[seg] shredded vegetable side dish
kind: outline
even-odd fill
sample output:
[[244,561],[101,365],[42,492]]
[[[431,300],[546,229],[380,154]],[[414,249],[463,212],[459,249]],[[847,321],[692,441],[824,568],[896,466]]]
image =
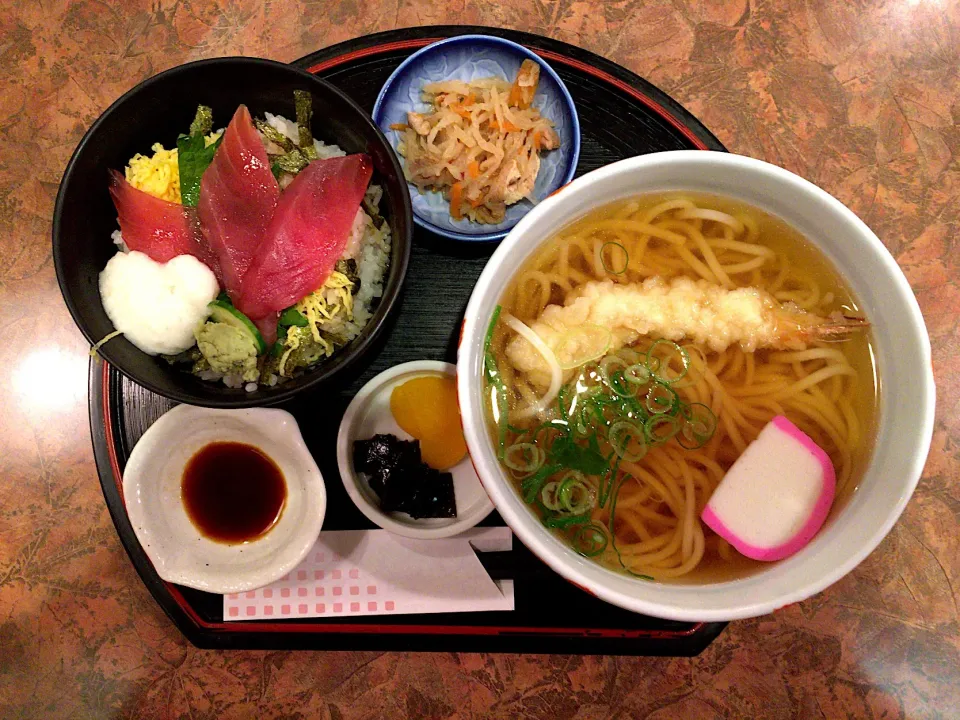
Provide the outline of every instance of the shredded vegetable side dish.
[[450,205],[450,214],[455,220],[465,218],[478,223],[494,224],[503,221],[507,207],[524,199],[535,201],[532,195],[540,165],[540,154],[558,148],[560,139],[551,120],[542,116],[533,103],[539,81],[540,67],[535,61],[524,60],[513,83],[494,77],[465,82],[456,79],[423,86],[423,100],[431,106],[427,113],[408,112],[407,122],[392,125],[402,133],[398,149],[404,160],[405,177],[422,192],[433,191],[441,192]]

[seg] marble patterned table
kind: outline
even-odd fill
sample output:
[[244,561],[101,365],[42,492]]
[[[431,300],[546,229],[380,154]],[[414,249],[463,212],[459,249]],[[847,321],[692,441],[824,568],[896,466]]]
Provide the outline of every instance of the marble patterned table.
[[[959,254],[954,250],[960,210],[960,5],[954,0],[452,0],[131,0],[122,4],[79,0],[12,1],[0,10],[0,452],[0,716],[32,718],[272,717],[363,718],[532,717],[575,718],[894,718],[957,717],[960,712],[960,467]],[[508,27],[549,35],[608,57],[660,86],[698,116],[733,151],[777,163],[825,187],[855,210],[894,252],[916,292],[930,329],[940,396],[932,453],[920,487],[894,531],[856,571],[823,594],[766,618],[733,623],[707,651],[693,659],[340,652],[318,653],[200,651],[189,645],[161,613],[129,564],[107,514],[95,474],[86,419],[87,347],[61,303],[51,261],[49,233],[55,192],[66,161],[87,126],[111,101],[145,77],[187,60],[233,54],[257,55],[288,61],[343,39],[404,26],[457,22]]]

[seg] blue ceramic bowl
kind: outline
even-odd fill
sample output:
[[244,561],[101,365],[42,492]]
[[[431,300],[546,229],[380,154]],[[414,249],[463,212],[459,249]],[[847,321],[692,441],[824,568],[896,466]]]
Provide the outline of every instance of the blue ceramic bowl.
[[[389,128],[392,123],[406,123],[408,111],[425,112],[429,106],[420,100],[423,84],[452,79],[468,81],[491,76],[497,76],[512,81],[524,59],[532,59],[541,66],[540,80],[533,105],[554,122],[561,141],[559,148],[541,155],[541,164],[534,190],[534,198],[541,200],[573,179],[580,152],[580,126],[573,99],[563,82],[543,59],[519,44],[493,36],[463,35],[436,42],[411,55],[391,74],[379,94],[371,116],[395,149],[401,134]],[[420,193],[415,186],[409,184],[415,224],[448,238],[467,241],[490,241],[502,239],[534,205],[525,199],[507,208],[506,217],[501,223],[493,225],[453,219],[449,213],[449,205],[439,192]]]

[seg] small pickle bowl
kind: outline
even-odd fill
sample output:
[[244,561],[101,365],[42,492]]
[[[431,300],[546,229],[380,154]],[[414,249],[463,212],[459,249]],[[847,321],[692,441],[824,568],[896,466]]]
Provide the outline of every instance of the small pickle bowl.
[[421,376],[438,375],[456,376],[456,368],[453,364],[437,361],[413,361],[396,366],[376,376],[359,391],[348,407],[341,422],[337,442],[337,461],[345,489],[359,510],[374,524],[398,535],[421,539],[435,539],[455,536],[475,526],[493,510],[493,505],[480,482],[469,455],[447,471],[452,474],[456,500],[457,518],[424,518],[416,519],[405,513],[395,512],[385,513],[380,507],[376,492],[370,487],[367,477],[354,469],[353,446],[355,441],[367,439],[378,434],[391,434],[403,440],[410,440],[411,436],[402,430],[392,415],[390,404],[393,389],[404,382]]
[[[436,42],[423,48],[410,56],[393,72],[380,91],[372,112],[373,119],[395,151],[402,135],[391,126],[406,123],[410,111],[423,112],[429,106],[421,100],[422,86],[427,83],[454,79],[464,81],[495,77],[512,80],[525,59],[534,60],[541,67],[540,82],[532,105],[540,110],[542,115],[553,121],[561,142],[558,148],[543,155],[532,195],[539,202],[570,181],[576,172],[581,146],[579,119],[572,96],[560,77],[543,58],[521,45],[502,38],[484,35],[461,35]],[[488,242],[501,240],[534,206],[525,199],[508,207],[505,218],[498,224],[481,224],[465,219],[455,220],[450,214],[449,204],[439,192],[422,193],[409,182],[414,222],[421,227],[448,239],[471,242]]]
[[[586,174],[538,206],[520,222],[489,260],[469,301],[458,357],[458,394],[467,444],[481,480],[503,518],[524,545],[569,581],[601,599],[634,612],[677,621],[726,621],[763,615],[817,594],[850,572],[877,547],[899,518],[917,485],[927,457],[934,425],[935,391],[928,334],[917,301],[899,266],[875,234],[848,208],[820,188],[790,172],[761,161],[731,154],[699,151],[673,151],[627,159]],[[846,281],[871,324],[873,359],[881,388],[873,451],[855,490],[843,506],[835,507],[814,539],[799,552],[739,579],[724,581],[655,582],[612,570],[578,553],[547,528],[523,500],[501,466],[491,436],[482,375],[487,328],[517,269],[551,237],[590,211],[634,195],[680,191],[715,194],[745,203],[782,219],[822,252]]]
[[[162,580],[212,593],[225,594],[256,589],[280,579],[300,563],[316,542],[324,519],[327,502],[325,484],[317,466],[305,444],[295,419],[288,412],[276,409],[219,410],[179,404],[151,426],[135,446],[123,475],[124,502],[135,534]],[[252,540],[235,544],[220,543],[205,536],[189,518],[181,493],[182,480],[189,460],[204,447],[214,442],[237,442],[257,447],[279,467],[286,485],[286,496],[278,519],[268,531]]]

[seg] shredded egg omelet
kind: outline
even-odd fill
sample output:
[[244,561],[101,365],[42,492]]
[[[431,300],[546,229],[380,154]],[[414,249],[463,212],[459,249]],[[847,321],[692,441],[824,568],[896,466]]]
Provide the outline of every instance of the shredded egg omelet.
[[155,143],[151,148],[154,154],[149,157],[139,153],[131,158],[125,170],[126,180],[134,187],[156,197],[172,202],[181,203],[181,197],[177,149],[167,150],[159,143]]
[[[177,148],[166,150],[161,143],[154,143],[151,148],[153,155],[149,156],[138,153],[131,158],[125,169],[125,178],[134,187],[149,194],[170,202],[182,203],[181,196]],[[205,144],[208,146],[217,140],[222,132],[218,131],[205,136]]]

